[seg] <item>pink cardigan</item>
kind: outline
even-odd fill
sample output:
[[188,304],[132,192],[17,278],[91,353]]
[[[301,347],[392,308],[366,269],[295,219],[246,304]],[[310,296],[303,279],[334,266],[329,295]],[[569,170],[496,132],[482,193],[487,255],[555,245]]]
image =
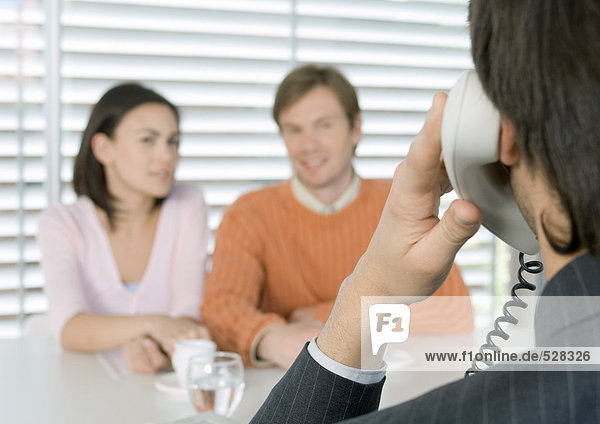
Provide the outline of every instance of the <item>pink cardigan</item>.
[[127,290],[122,282],[106,233],[97,215],[92,201],[83,195],[72,205],[56,205],[45,211],[40,220],[38,236],[42,255],[42,268],[45,279],[45,290],[49,304],[49,315],[53,331],[59,338],[64,324],[78,312],[120,315],[159,314],[200,318],[200,306],[203,294],[208,234],[208,210],[201,191],[198,187],[174,186],[162,207],[150,258],[143,277],[137,290],[133,292]]

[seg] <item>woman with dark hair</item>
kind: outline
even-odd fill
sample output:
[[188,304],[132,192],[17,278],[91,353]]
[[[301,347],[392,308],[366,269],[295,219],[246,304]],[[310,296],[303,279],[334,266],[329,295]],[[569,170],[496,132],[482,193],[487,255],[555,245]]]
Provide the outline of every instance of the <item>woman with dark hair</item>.
[[162,96],[138,84],[121,84],[107,91],[93,109],[74,166],[73,186],[79,198],[74,204],[53,206],[42,215],[39,228],[39,238],[51,326],[65,349],[89,352],[123,347],[128,366],[136,372],[153,372],[167,365],[176,340],[187,338],[209,338],[209,333],[199,321],[206,260],[206,246],[209,232],[207,222],[208,211],[200,188],[172,185],[178,159],[179,115],[177,108]]

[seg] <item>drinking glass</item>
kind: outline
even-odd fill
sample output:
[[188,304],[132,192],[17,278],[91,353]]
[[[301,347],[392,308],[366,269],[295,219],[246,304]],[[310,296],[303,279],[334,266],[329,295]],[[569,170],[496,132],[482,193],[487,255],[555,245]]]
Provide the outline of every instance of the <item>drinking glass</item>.
[[244,367],[240,356],[232,352],[215,352],[210,355],[203,354],[192,356],[189,360],[187,376],[187,387],[189,396],[194,405],[199,412],[212,411],[220,415],[230,417],[241,401],[245,385],[244,380]]

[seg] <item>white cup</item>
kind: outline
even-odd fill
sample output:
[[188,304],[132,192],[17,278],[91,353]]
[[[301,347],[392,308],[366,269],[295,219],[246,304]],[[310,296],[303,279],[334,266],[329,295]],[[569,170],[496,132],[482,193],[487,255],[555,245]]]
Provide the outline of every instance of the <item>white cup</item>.
[[200,355],[206,355],[208,361],[216,350],[216,345],[212,340],[198,339],[190,339],[188,340],[181,340],[175,343],[175,349],[172,358],[172,365],[176,373],[179,384],[182,388],[186,388],[188,363],[191,356]]

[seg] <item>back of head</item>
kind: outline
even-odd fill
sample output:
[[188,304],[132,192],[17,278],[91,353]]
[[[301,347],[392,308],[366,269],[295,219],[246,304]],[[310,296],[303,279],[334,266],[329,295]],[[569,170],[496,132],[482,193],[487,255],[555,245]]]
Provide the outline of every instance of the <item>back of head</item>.
[[338,99],[351,125],[353,124],[360,112],[356,91],[350,82],[335,68],[328,66],[320,66],[309,64],[297,68],[287,75],[278,87],[275,99],[272,113],[275,121],[279,126],[279,118],[281,111],[296,101],[317,86],[324,86],[332,90]]
[[114,208],[112,204],[113,198],[107,188],[104,166],[96,159],[92,150],[92,139],[95,134],[102,133],[112,138],[117,127],[127,113],[138,106],[149,103],[157,103],[170,107],[179,123],[179,113],[176,107],[161,95],[136,83],[127,83],[118,85],[108,90],[94,106],[86,128],[83,133],[79,152],[75,159],[73,178],[73,187],[77,195],[86,195],[99,207],[105,211],[111,221],[114,213]]
[[589,249],[595,256],[600,256],[600,135],[597,127],[600,110],[600,3],[596,0],[504,0],[500,1],[470,0],[470,26],[473,58],[477,72],[488,95],[504,117],[515,125],[517,144],[527,163],[539,168],[560,199],[561,206],[572,221],[571,241],[566,243],[557,241],[545,225],[546,233],[554,249],[560,253],[570,253],[580,248]]

